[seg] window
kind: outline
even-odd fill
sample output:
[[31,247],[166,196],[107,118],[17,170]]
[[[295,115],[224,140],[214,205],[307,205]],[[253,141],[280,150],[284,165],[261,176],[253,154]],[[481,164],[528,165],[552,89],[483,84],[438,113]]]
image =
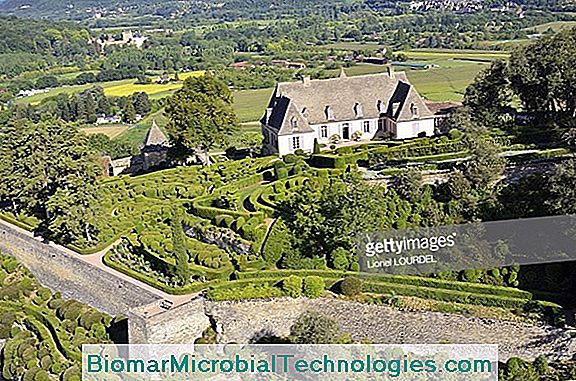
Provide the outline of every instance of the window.
[[292,140],[292,146],[293,150],[296,150],[301,148],[300,141],[300,137],[293,137]]
[[363,132],[366,133],[370,133],[370,121],[364,121],[363,124]]
[[328,127],[325,125],[324,125],[320,127],[320,137],[323,138],[327,138],[328,136]]
[[379,119],[378,122],[378,130],[385,131],[386,131],[386,127],[385,120],[383,119]]

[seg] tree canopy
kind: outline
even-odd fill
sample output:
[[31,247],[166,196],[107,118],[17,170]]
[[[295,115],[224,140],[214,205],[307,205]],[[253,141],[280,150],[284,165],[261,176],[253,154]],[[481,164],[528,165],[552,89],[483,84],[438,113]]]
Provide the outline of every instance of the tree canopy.
[[0,129],[0,176],[3,180],[0,189],[0,201],[7,202],[15,216],[23,212],[40,220],[42,229],[64,242],[90,242],[98,230],[97,226],[100,210],[98,199],[98,188],[96,180],[101,171],[88,144],[88,138],[74,126],[51,119],[35,123],[26,120],[10,121]]
[[209,74],[199,77],[190,77],[185,80],[183,87],[168,99],[165,112],[170,120],[166,128],[170,139],[175,149],[175,155],[182,158],[197,150],[205,151],[217,145],[225,144],[226,137],[230,136],[238,129],[239,123],[238,119],[232,108],[233,97],[226,84]]

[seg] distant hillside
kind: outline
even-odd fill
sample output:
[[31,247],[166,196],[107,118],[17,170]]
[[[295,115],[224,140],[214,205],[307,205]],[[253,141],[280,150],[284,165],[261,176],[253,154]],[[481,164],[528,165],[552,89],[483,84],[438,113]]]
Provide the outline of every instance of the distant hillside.
[[189,1],[169,0],[9,0],[4,0],[0,5],[0,13],[11,14],[24,17],[81,20],[111,16],[116,19],[123,16],[158,17],[172,17],[192,19],[219,19],[224,20],[253,19],[302,15],[308,14],[312,10],[364,5],[364,0],[291,0],[195,0]]
[[81,62],[88,56],[96,54],[95,48],[90,42],[90,36],[88,30],[76,24],[38,20],[21,19],[13,16],[0,16],[0,73],[8,75],[17,75],[24,71],[31,70],[40,70],[57,63],[70,64]]
[[[204,20],[223,20],[232,21],[236,20],[299,17],[317,13],[329,15],[363,9],[370,9],[391,14],[402,14],[412,11],[464,10],[472,12],[493,7],[512,7],[519,4],[526,9],[536,9],[552,11],[573,10],[575,2],[571,0],[517,0],[513,2],[506,0],[429,0],[425,2],[408,0],[230,0],[191,0],[187,1],[175,0],[0,0],[0,13],[9,14],[30,18],[46,18],[64,20],[94,20],[94,26],[114,25],[115,22],[126,23],[146,23],[163,19],[183,19],[191,21]],[[110,24],[102,20],[115,20]]]

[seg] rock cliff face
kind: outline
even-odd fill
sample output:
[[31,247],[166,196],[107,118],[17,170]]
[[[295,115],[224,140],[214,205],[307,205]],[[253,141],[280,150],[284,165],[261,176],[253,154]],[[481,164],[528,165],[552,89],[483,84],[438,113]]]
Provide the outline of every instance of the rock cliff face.
[[288,336],[291,326],[301,313],[307,310],[315,311],[338,321],[344,332],[350,333],[354,340],[366,339],[375,343],[405,344],[423,343],[436,344],[440,343],[465,344],[499,344],[499,358],[505,360],[511,357],[533,359],[543,354],[550,359],[570,359],[576,352],[576,343],[567,331],[548,326],[470,317],[461,315],[427,312],[406,312],[384,306],[370,305],[335,299],[324,298],[315,300],[286,298],[269,301],[256,301],[207,303],[206,311],[215,322],[220,342],[254,342],[264,336]]

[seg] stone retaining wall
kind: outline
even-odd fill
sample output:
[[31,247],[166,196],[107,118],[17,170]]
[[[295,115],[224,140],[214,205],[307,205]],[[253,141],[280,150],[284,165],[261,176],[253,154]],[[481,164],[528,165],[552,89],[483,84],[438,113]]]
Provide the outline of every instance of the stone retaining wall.
[[523,323],[471,317],[461,315],[429,312],[412,312],[402,311],[385,306],[370,305],[349,301],[330,298],[314,299],[290,299],[286,298],[269,301],[255,301],[208,303],[207,311],[216,323],[221,342],[253,342],[264,336],[285,336],[289,334],[291,326],[301,313],[307,310],[314,311],[336,320],[344,332],[350,333],[353,339],[358,341],[366,339],[373,343],[408,344],[471,343],[484,344],[499,344],[500,359],[506,360],[510,357],[520,357],[526,359],[533,359],[540,355],[544,355],[550,359],[571,359],[576,353],[576,344],[569,333],[565,330],[543,325],[532,325]]
[[129,309],[156,301],[158,297],[109,273],[81,260],[65,250],[54,247],[25,235],[18,230],[4,223],[0,223],[0,251],[5,254],[13,256],[26,266],[43,285],[55,292],[61,292],[63,297],[78,300],[110,315],[127,315]]
[[195,338],[199,338],[206,329],[211,326],[211,322],[205,311],[205,303],[203,298],[198,298],[165,311],[159,310],[159,303],[153,303],[150,305],[132,309],[128,315],[129,325],[129,342],[132,344],[185,344],[194,343]]

